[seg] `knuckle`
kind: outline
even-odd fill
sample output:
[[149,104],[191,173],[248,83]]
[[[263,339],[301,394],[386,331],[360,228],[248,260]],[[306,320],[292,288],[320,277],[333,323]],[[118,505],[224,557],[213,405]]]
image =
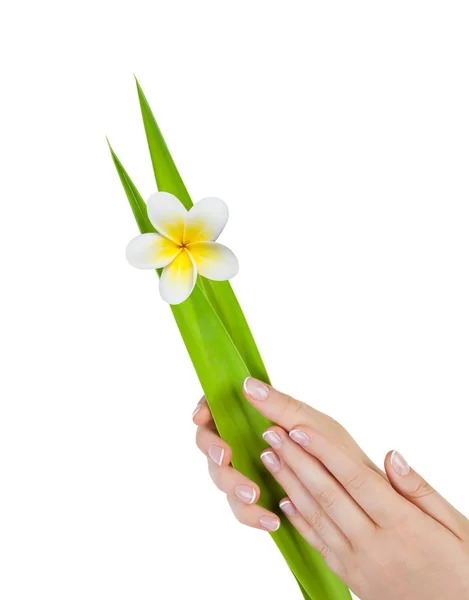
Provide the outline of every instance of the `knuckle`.
[[286,395],[282,413],[284,414],[295,415],[300,413],[303,409],[303,403],[297,400],[290,395]]
[[195,439],[197,447],[201,450],[202,450],[202,446],[203,430],[201,427],[198,427],[196,431],[196,434]]
[[335,505],[337,501],[337,495],[336,491],[332,488],[328,488],[321,491],[318,495],[318,501],[325,509],[329,509]]
[[329,547],[323,542],[319,544],[318,551],[320,555],[321,555],[323,559],[326,559],[328,556],[330,552]]
[[306,520],[311,526],[314,530],[320,533],[322,531],[323,527],[323,515],[321,511],[315,511],[306,517]]
[[227,496],[227,500],[232,513],[238,522],[244,525],[246,524],[246,521],[245,514],[243,511],[236,508],[234,499],[229,496]]
[[426,480],[421,479],[416,487],[409,494],[412,498],[416,499],[425,497],[430,495],[434,493],[434,490],[430,484],[425,481]]
[[209,473],[213,483],[220,491],[224,491],[221,476],[221,470],[219,469],[215,469],[209,468]]
[[239,523],[243,525],[247,525],[248,524],[247,521],[243,515],[234,511],[233,513],[236,519]]
[[344,485],[345,489],[349,490],[356,491],[360,490],[364,485],[367,479],[365,475],[361,473],[356,473],[347,480],[345,481]]
[[239,523],[243,525],[246,525],[247,523],[243,513],[238,512],[236,511],[231,507],[232,512],[234,516]]

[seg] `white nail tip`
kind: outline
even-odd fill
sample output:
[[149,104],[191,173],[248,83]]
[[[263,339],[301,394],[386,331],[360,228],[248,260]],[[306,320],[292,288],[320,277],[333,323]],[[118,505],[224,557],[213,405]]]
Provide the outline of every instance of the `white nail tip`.
[[225,452],[224,448],[218,447],[220,451],[221,452],[215,451],[215,453],[212,447],[210,447],[208,451],[208,455],[213,462],[219,466],[221,466],[223,462]]

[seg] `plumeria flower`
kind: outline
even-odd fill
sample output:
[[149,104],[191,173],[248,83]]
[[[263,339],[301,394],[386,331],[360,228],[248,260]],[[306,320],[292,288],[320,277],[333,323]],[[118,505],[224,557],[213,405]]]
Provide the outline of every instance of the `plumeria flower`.
[[131,240],[126,249],[126,256],[131,265],[140,269],[163,269],[159,285],[160,294],[165,301],[171,304],[179,304],[188,298],[196,283],[197,273],[211,280],[220,281],[231,279],[238,271],[238,262],[231,250],[216,241],[228,221],[228,209],[225,203],[217,198],[205,198],[199,201],[188,212],[174,195],[166,192],[157,192],[151,196],[147,204],[148,218],[159,233],[145,233]]

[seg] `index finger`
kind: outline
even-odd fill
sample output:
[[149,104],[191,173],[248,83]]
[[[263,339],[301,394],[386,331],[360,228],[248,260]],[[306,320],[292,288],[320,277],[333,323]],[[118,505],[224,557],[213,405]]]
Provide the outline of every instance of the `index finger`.
[[299,422],[306,422],[311,421],[311,416],[316,415],[324,417],[322,413],[286,394],[280,392],[271,386],[249,376],[244,382],[243,389],[245,395],[248,400],[262,415],[281,426],[285,430],[289,431]]
[[320,432],[305,425],[299,425],[290,431],[289,437],[307,452],[319,460],[357,503],[371,518],[377,525],[385,527],[401,515],[408,513],[409,504],[377,473],[362,462],[354,459],[342,448]]

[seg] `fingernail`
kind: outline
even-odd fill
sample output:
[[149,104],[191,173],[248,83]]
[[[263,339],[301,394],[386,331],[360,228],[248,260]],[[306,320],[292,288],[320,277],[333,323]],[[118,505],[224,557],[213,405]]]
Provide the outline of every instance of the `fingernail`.
[[256,498],[256,493],[255,489],[247,485],[241,484],[236,486],[235,490],[235,494],[237,498],[244,502],[248,504],[253,504]]
[[261,455],[261,459],[263,463],[267,468],[270,471],[274,473],[281,469],[281,464],[277,456],[274,452],[270,451],[264,451]]
[[280,526],[280,519],[269,516],[264,516],[260,518],[260,524],[262,528],[268,531],[273,532],[278,530]]
[[402,455],[396,449],[392,453],[390,461],[393,469],[397,474],[401,476],[407,476],[410,472],[410,466]]
[[281,448],[282,444],[282,440],[279,434],[276,432],[272,430],[266,430],[262,435],[263,439],[271,446],[276,449],[277,449]]
[[213,444],[209,447],[208,453],[209,457],[218,465],[221,466],[223,461],[225,449],[217,445]]
[[310,438],[307,434],[302,431],[298,430],[292,430],[289,434],[290,438],[297,443],[303,447],[304,447],[308,446],[310,442]]
[[291,501],[287,499],[281,501],[279,505],[282,510],[288,515],[290,516],[294,516],[297,512],[296,508],[295,507]]
[[199,412],[202,407],[202,403],[200,401],[195,408],[192,414],[192,418],[194,418],[198,412]]
[[257,401],[262,401],[266,400],[269,395],[269,389],[266,385],[259,381],[249,376],[244,382],[244,389],[247,395],[253,399]]

